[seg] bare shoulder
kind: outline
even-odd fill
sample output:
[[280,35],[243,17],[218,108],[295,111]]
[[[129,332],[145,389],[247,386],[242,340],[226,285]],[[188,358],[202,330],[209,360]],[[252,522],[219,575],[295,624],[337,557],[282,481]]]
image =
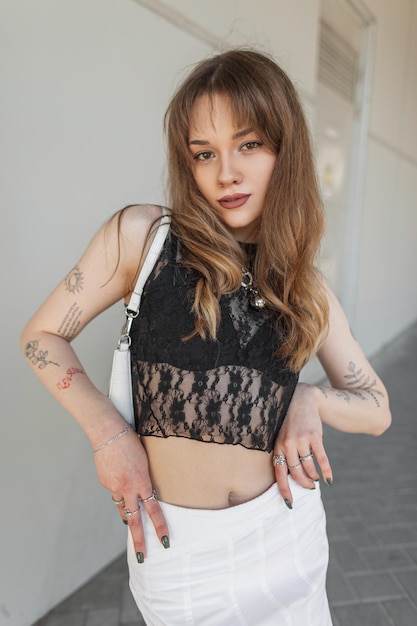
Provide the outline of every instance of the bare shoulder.
[[116,213],[109,222],[109,225],[116,224],[121,238],[128,240],[139,238],[145,240],[152,226],[162,215],[162,207],[157,205],[147,204],[141,205],[131,205]]
[[110,238],[116,248],[116,257],[119,274],[123,276],[127,290],[124,296],[125,300],[129,298],[134,288],[135,283],[143,262],[151,244],[161,216],[168,211],[157,205],[147,204],[145,205],[132,205],[117,213],[108,224],[111,231]]
[[150,225],[162,215],[162,206],[151,204],[134,204],[136,205],[131,205],[122,210],[123,214],[123,218],[127,220],[131,225],[136,224],[140,224],[142,227]]
[[107,247],[111,246],[115,248],[115,253],[120,267],[126,275],[131,276],[135,274],[142,255],[148,244],[153,225],[157,223],[162,214],[162,207],[156,205],[146,204],[142,205],[132,205],[125,208],[118,212],[108,221],[103,230],[103,233],[106,240]]
[[[150,205],[136,205],[118,212],[105,223],[94,236],[82,256],[42,305],[29,323],[32,330],[44,330],[53,334],[61,335],[70,340],[74,339],[81,330],[97,315],[118,301],[128,298],[132,289],[132,285],[139,268],[152,223],[157,222],[162,212],[161,207]],[[66,320],[73,317],[77,324],[67,332]]]

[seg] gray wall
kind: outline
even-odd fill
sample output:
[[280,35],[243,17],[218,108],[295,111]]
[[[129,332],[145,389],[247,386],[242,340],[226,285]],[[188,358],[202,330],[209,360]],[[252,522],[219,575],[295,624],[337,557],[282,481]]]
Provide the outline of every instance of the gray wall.
[[[145,2],[129,0],[0,0],[0,54],[2,95],[0,101],[0,199],[5,226],[1,245],[3,298],[2,433],[0,440],[1,522],[0,547],[0,625],[28,626],[120,553],[124,549],[125,531],[106,493],[96,481],[91,451],[82,431],[38,383],[18,351],[18,336],[26,320],[60,279],[72,267],[96,230],[113,211],[130,202],[163,202],[163,147],[160,123],[168,98],[183,69],[207,54],[216,44],[259,43],[274,54],[298,85],[314,126],[316,66],[320,13],[320,0],[281,0],[237,3],[232,0],[152,2],[152,12]],[[369,143],[360,232],[358,286],[355,296],[354,331],[370,354],[417,318],[416,253],[417,107],[417,4],[416,0],[367,0],[376,20],[376,43]],[[121,304],[94,321],[76,343],[84,365],[100,388],[106,390],[112,349],[122,322]]]

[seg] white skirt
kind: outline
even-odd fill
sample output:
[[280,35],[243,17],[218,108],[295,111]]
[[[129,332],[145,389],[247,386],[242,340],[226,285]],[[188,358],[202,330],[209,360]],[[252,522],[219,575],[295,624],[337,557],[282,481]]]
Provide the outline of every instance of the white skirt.
[[131,591],[146,623],[150,626],[229,626],[240,625],[267,626],[332,626],[325,588],[328,554],[325,516],[318,483],[316,490],[305,490],[289,477],[294,502],[292,510],[288,509],[282,499],[275,484],[260,496],[243,504],[220,510],[191,509],[160,502],[170,530],[170,548],[165,550],[157,538],[152,524],[143,510],[142,515],[147,547],[147,555],[144,564],[138,564],[129,533],[128,558]]

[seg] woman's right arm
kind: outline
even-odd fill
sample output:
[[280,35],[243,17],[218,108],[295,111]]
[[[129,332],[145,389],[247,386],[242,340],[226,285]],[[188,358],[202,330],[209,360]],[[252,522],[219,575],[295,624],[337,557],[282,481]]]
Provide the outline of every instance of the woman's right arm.
[[[92,384],[70,343],[94,317],[122,298],[128,298],[150,225],[160,214],[160,208],[152,206],[141,207],[132,207],[126,210],[120,223],[120,233],[115,218],[99,231],[80,260],[42,305],[25,327],[21,337],[22,349],[34,372],[57,400],[78,422],[90,440],[93,450],[102,447],[95,454],[96,468],[101,484],[110,491],[114,500],[124,499],[124,505],[119,506],[119,512],[124,519],[124,507],[132,511],[138,510],[138,498],[144,499],[151,495],[152,490],[146,453],[137,435],[131,430],[108,445],[100,447],[127,428],[127,424],[110,400]],[[144,505],[160,539],[170,536],[162,512],[157,501],[151,500]],[[138,560],[146,553],[140,516],[139,512],[128,518]]]

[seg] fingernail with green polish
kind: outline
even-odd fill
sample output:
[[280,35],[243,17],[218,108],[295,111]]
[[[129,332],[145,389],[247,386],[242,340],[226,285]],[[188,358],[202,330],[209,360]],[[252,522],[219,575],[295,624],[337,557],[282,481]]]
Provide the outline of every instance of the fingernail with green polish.
[[165,535],[161,537],[161,542],[164,548],[166,549],[170,547],[170,545],[169,538]]
[[332,478],[328,478],[327,477],[326,482],[329,486],[332,486],[333,484],[333,480]]
[[137,560],[140,564],[144,563],[144,554],[141,552],[137,552],[136,555]]
[[292,509],[293,507],[291,503],[288,499],[284,499],[284,501],[286,505],[289,509]]

